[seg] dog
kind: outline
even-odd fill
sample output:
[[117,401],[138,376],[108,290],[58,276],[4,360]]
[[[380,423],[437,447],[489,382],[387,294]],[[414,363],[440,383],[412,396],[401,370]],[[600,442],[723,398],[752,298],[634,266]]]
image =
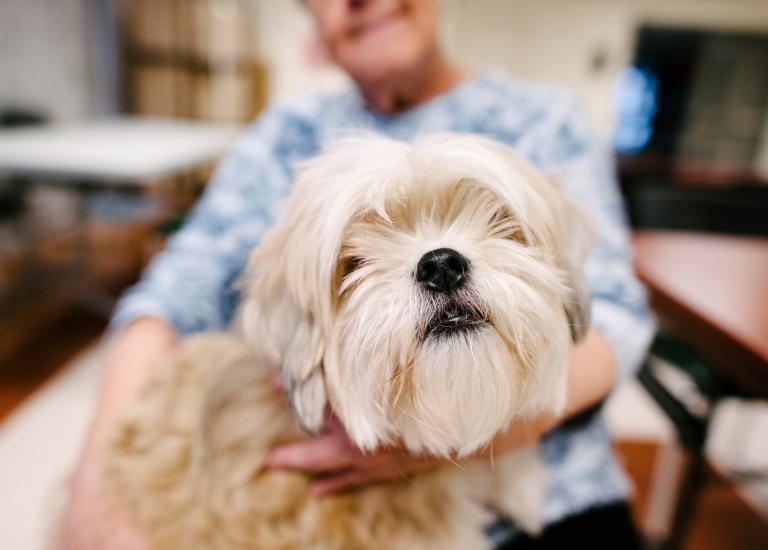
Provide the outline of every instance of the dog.
[[[508,516],[529,534],[540,531],[548,476],[533,446],[498,457],[493,464],[466,460],[515,419],[564,408],[571,345],[584,337],[589,325],[589,294],[582,266],[594,236],[588,216],[562,193],[558,185],[505,145],[480,136],[444,134],[407,143],[374,136],[345,137],[302,167],[281,218],[252,253],[243,281],[243,302],[233,331],[193,336],[155,373],[115,431],[105,466],[106,484],[156,549],[353,550],[491,548],[483,529],[498,515]],[[400,480],[321,498],[310,497],[306,473],[264,469],[264,460],[272,446],[318,432],[330,405],[352,440],[362,451],[397,442],[413,452],[451,457],[465,465],[450,464]],[[277,392],[270,381],[279,371],[286,392]]]

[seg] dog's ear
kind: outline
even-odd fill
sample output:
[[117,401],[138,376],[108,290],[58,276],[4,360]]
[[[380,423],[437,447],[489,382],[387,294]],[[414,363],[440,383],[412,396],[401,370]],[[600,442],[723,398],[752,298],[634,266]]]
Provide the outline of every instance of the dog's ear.
[[[315,432],[322,428],[327,397],[323,363],[326,335],[332,323],[333,309],[333,278],[338,245],[343,227],[338,227],[316,195],[323,189],[307,189],[317,176],[304,172],[294,185],[295,191],[283,205],[283,216],[266,234],[251,256],[243,281],[245,288],[241,319],[245,338],[268,358],[280,371],[286,393],[297,420],[306,431]],[[316,240],[308,237],[323,236]]]
[[565,307],[567,317],[573,342],[577,343],[585,337],[589,329],[590,321],[591,298],[584,267],[584,263],[595,238],[595,231],[591,218],[581,207],[569,199],[565,199],[565,214],[563,222],[564,233],[563,237],[562,264],[567,276],[570,295]]
[[322,428],[327,397],[322,362],[324,347],[323,339],[319,331],[308,318],[300,319],[283,357],[282,373],[283,383],[290,403],[296,417],[304,429],[312,433],[316,433]]
[[269,361],[279,368],[285,392],[297,420],[304,429],[314,433],[322,427],[325,407],[327,401],[323,367],[324,341],[322,330],[310,312],[298,305],[288,285],[284,271],[286,264],[284,257],[286,249],[272,249],[273,240],[267,236],[261,246],[254,252],[247,274],[247,287],[240,317],[244,337]]
[[252,254],[244,281],[246,287],[241,316],[244,337],[280,370],[284,388],[296,419],[305,430],[315,433],[322,428],[327,397],[323,368],[325,341],[321,321],[322,315],[317,304],[318,284],[304,273],[297,274],[301,265],[295,258],[306,258],[306,262],[312,262],[312,254],[295,249],[306,241],[296,236],[295,216],[288,216],[265,235],[263,241]]

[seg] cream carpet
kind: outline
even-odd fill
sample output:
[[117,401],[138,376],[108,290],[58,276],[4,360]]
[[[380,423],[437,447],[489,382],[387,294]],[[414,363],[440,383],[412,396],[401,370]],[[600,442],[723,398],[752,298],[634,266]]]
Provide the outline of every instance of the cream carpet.
[[93,348],[79,355],[62,373],[46,384],[0,425],[0,547],[12,550],[37,550],[43,548],[48,539],[51,520],[63,501],[66,478],[77,456],[93,410],[100,376],[99,371],[101,350]]

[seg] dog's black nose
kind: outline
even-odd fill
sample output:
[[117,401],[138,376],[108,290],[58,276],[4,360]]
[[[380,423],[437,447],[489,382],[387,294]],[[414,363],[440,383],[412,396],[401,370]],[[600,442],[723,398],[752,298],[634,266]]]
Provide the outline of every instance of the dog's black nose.
[[458,252],[449,248],[439,248],[431,251],[423,255],[417,265],[415,277],[417,281],[430,290],[436,292],[448,293],[460,287],[466,279],[466,274],[469,264],[468,260]]

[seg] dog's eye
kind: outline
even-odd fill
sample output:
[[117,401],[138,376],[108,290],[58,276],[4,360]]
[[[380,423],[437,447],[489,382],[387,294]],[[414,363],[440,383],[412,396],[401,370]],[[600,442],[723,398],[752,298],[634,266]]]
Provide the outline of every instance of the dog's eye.
[[505,210],[497,210],[491,217],[489,226],[494,235],[501,238],[511,240],[527,245],[527,240],[519,224],[511,214],[511,213]]
[[345,276],[351,273],[360,267],[363,263],[363,257],[349,257],[344,260],[343,267],[343,272]]
[[524,245],[529,244],[522,230],[517,226],[508,232],[506,236],[505,236],[508,240],[512,240]]

